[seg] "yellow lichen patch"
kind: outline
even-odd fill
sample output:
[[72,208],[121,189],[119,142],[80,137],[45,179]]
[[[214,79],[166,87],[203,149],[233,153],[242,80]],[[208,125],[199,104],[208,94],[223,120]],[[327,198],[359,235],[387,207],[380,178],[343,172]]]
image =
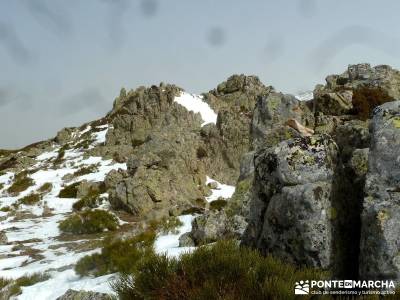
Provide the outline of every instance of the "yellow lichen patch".
[[389,217],[389,215],[387,211],[386,210],[382,210],[378,212],[377,217],[378,221],[379,221],[381,226],[383,226],[385,222]]
[[400,128],[400,117],[396,116],[398,117],[394,117],[392,120],[392,122],[395,128]]

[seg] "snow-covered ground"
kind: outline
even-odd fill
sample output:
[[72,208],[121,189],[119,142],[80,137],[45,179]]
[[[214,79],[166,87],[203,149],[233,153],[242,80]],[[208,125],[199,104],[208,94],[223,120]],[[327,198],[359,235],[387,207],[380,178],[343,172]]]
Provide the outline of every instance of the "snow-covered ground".
[[[99,251],[101,249],[85,250],[78,250],[80,245],[90,242],[96,242],[96,240],[73,240],[67,242],[59,239],[60,233],[58,228],[59,222],[66,218],[72,211],[72,206],[77,199],[58,198],[58,194],[65,185],[86,180],[95,182],[104,180],[105,176],[113,169],[126,169],[126,164],[115,163],[111,160],[105,160],[100,157],[88,157],[84,155],[85,150],[74,147],[81,142],[80,138],[85,134],[85,140],[92,127],[88,126],[79,132],[75,133],[76,141],[65,153],[61,163],[55,163],[60,151],[60,146],[55,146],[50,150],[36,157],[36,164],[29,171],[34,184],[17,196],[7,195],[6,190],[12,185],[15,174],[9,172],[0,176],[0,204],[0,208],[11,206],[23,197],[35,192],[46,183],[52,183],[52,190],[44,195],[38,203],[29,206],[21,205],[17,208],[17,212],[9,213],[0,211],[0,231],[6,234],[9,244],[0,246],[0,277],[15,279],[27,275],[38,273],[45,273],[51,277],[47,280],[27,287],[22,287],[22,294],[15,299],[30,299],[53,300],[62,295],[69,289],[93,291],[111,293],[110,281],[114,278],[115,274],[95,278],[89,277],[81,277],[75,273],[73,267],[79,259],[86,255]],[[179,247],[179,238],[183,234],[191,231],[192,222],[195,216],[189,215],[184,215],[179,217],[183,225],[179,227],[176,234],[159,235],[156,239],[154,247],[157,253],[167,253],[168,256],[175,257],[187,251],[192,251],[195,247]],[[201,102],[199,111],[205,123],[216,121],[216,114],[198,97],[185,94],[178,101],[188,102],[195,101],[187,108],[196,109],[197,101]],[[217,187],[207,199],[208,203],[220,197],[230,198],[235,190],[232,186],[225,185],[207,177],[207,183],[216,182]],[[91,144],[88,149],[105,142],[108,125],[97,126],[90,136]],[[95,172],[79,176],[70,176],[83,167],[95,167]],[[106,209],[109,204],[105,203],[100,208]],[[102,194],[106,199],[108,194]]]
[[184,224],[178,229],[178,233],[176,234],[161,235],[156,239],[154,247],[156,252],[160,254],[165,252],[169,256],[174,257],[178,256],[183,253],[190,251],[194,249],[194,247],[179,247],[179,237],[185,233],[190,232],[192,228],[191,224],[195,216],[189,215],[184,215],[177,218]]
[[[11,186],[14,174],[10,172],[0,176],[0,183],[4,185],[0,190],[0,208],[10,206],[23,197],[35,192],[44,184],[49,182],[53,185],[51,191],[43,196],[39,202],[31,206],[20,205],[15,213],[0,212],[0,231],[4,232],[11,245],[0,246],[0,277],[11,278],[15,279],[27,275],[40,272],[50,275],[49,279],[31,286],[22,288],[22,294],[15,299],[55,299],[65,293],[69,288],[89,290],[103,292],[112,292],[109,283],[112,276],[105,276],[97,278],[82,278],[75,273],[72,266],[82,257],[100,249],[82,252],[71,250],[88,241],[82,240],[68,241],[69,247],[65,246],[66,242],[58,240],[60,233],[57,225],[72,211],[72,205],[78,199],[66,199],[57,197],[64,185],[84,180],[93,181],[103,181],[108,172],[115,169],[126,169],[126,164],[115,163],[111,160],[104,160],[100,157],[84,157],[84,149],[75,149],[76,144],[80,143],[79,137],[91,130],[89,126],[76,134],[79,140],[66,151],[61,164],[53,164],[59,153],[60,147],[56,146],[51,150],[40,155],[36,159],[37,163],[31,168],[29,177],[33,179],[34,184],[17,196],[10,196],[5,191]],[[91,148],[98,144],[104,143],[108,125],[97,126],[95,133],[91,133]],[[70,175],[83,167],[95,167],[95,172],[66,179],[66,175]],[[38,256],[23,255],[24,251],[31,253],[36,252]],[[71,243],[77,246],[71,248]]]
[[179,97],[175,97],[174,101],[183,106],[188,110],[196,113],[200,113],[203,120],[202,126],[207,124],[212,123],[216,124],[217,119],[217,115],[211,107],[204,101],[202,96],[190,94],[183,91]]

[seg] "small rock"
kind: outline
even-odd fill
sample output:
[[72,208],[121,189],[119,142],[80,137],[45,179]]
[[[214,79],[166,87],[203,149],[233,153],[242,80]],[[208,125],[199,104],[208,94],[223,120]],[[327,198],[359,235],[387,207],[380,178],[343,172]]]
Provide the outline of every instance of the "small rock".
[[190,232],[183,234],[179,239],[179,247],[194,247],[195,245],[195,244],[191,236]]
[[8,240],[6,234],[4,232],[0,231],[0,245],[5,244],[9,241]]
[[218,183],[214,181],[209,183],[208,182],[208,187],[211,189],[218,189]]
[[57,298],[56,300],[110,300],[112,299],[110,295],[103,293],[92,292],[86,291],[78,291],[70,289],[65,293],[65,294]]

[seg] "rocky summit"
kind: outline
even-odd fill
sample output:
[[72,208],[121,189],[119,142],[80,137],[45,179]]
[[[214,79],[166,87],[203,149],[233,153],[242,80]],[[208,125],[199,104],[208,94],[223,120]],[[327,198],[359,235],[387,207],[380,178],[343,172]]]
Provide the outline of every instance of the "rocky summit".
[[233,75],[214,89],[199,95],[193,95],[174,85],[166,84],[129,90],[122,89],[106,117],[72,128],[64,128],[53,138],[16,150],[0,150],[0,295],[0,299],[110,299],[115,291],[110,284],[120,270],[105,265],[95,264],[88,274],[83,274],[84,257],[108,254],[110,244],[136,241],[135,250],[144,246],[134,238],[153,235],[154,251],[172,257],[217,241],[231,239],[295,265],[316,268],[329,272],[333,278],[350,279],[383,279],[400,280],[400,72],[386,65],[372,67],[368,64],[349,65],[343,74],[327,76],[325,85],[317,85],[312,94],[306,97],[281,93],[263,83],[255,76]]

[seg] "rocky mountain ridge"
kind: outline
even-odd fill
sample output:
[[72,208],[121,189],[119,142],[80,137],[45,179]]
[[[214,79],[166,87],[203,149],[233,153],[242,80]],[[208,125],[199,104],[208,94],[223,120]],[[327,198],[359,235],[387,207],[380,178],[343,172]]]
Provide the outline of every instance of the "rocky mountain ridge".
[[[79,256],[97,250],[96,240],[104,239],[104,235],[88,236],[82,247],[82,236],[65,236],[55,227],[50,234],[43,234],[43,225],[60,223],[66,216],[80,213],[74,207],[79,202],[85,212],[97,209],[110,211],[118,218],[119,228],[113,235],[123,237],[140,232],[151,220],[159,220],[173,216],[181,218],[185,224],[174,237],[175,253],[221,239],[235,238],[265,254],[271,254],[296,264],[327,269],[337,278],[388,278],[398,280],[400,275],[399,252],[400,248],[398,206],[400,192],[400,101],[400,73],[389,66],[350,65],[343,74],[327,76],[325,85],[316,86],[313,99],[307,100],[275,91],[273,87],[263,85],[256,76],[235,75],[212,90],[199,96],[186,93],[180,87],[165,84],[128,91],[122,89],[111,110],[104,118],[73,128],[65,128],[53,139],[31,145],[16,151],[0,151],[0,199],[2,243],[0,247],[0,259],[7,263],[0,275],[16,277],[33,269],[53,272],[50,279],[41,284],[56,284],[58,273],[67,272],[74,277],[72,267],[76,261],[71,259],[65,264],[43,267],[43,263],[72,250]],[[111,278],[88,278],[94,292],[110,292],[104,286]],[[75,278],[66,288],[85,289],[82,279]],[[33,195],[39,200],[29,203],[25,199]],[[65,190],[74,192],[64,198],[60,196]],[[33,296],[24,290],[20,299]],[[47,183],[51,184],[50,191],[43,188]]]

